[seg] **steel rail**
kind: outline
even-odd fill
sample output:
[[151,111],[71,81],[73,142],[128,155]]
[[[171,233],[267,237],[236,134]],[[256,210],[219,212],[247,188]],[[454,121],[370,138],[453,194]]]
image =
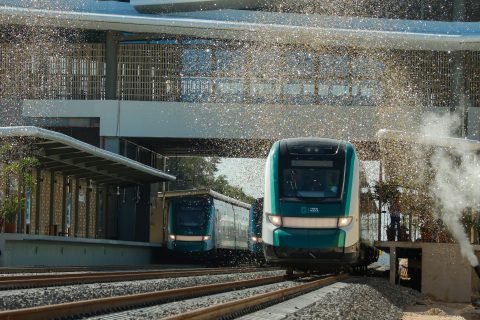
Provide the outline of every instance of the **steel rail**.
[[288,277],[282,276],[274,276],[254,279],[191,287],[129,295],[86,300],[60,304],[3,311],[0,312],[0,320],[38,320],[55,319],[102,313],[112,310],[131,308],[134,306],[154,304],[181,298],[183,299],[224,292],[227,291],[269,284],[285,280]]
[[0,267],[0,274],[7,274],[30,273],[40,273],[63,272],[89,272],[114,271],[143,270],[156,270],[160,269],[160,265],[153,265],[149,266],[143,265],[103,265],[99,266],[89,266],[91,267],[77,266],[67,267],[55,266],[21,267]]
[[130,281],[137,280],[159,279],[168,278],[197,276],[219,274],[236,273],[262,271],[267,271],[270,269],[261,269],[260,268],[219,268],[199,269],[173,270],[151,271],[123,272],[109,272],[87,273],[48,275],[33,275],[0,277],[0,290],[13,289],[53,286],[72,284],[83,284],[101,282]]
[[216,271],[229,270],[232,272],[236,272],[238,269],[241,273],[245,270],[260,270],[265,271],[271,270],[266,268],[262,269],[255,267],[233,267],[229,268],[195,268],[175,269],[171,268],[165,269],[141,270],[135,270],[133,269],[125,271],[126,270],[110,271],[97,270],[79,271],[68,271],[56,273],[49,273],[41,272],[36,275],[34,271],[33,274],[19,275],[10,275],[0,276],[0,281],[9,280],[37,279],[56,278],[64,278],[78,276],[100,275],[104,275],[131,274],[137,273],[138,274],[149,274],[173,272],[179,272],[202,271],[207,272],[212,271]]
[[251,309],[258,306],[271,304],[277,301],[284,300],[293,295],[296,295],[302,292],[308,292],[323,286],[329,285],[349,277],[345,273],[345,275],[333,276],[317,280],[303,284],[266,293],[242,299],[220,304],[218,304],[178,315],[171,316],[161,319],[166,320],[208,320],[225,318],[236,313]]

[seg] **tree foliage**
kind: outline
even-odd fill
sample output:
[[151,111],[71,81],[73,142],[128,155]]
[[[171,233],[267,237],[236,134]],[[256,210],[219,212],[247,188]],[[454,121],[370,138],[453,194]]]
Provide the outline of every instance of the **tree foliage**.
[[376,200],[380,200],[384,202],[385,203],[391,203],[395,197],[395,196],[400,195],[399,189],[399,185],[396,183],[388,181],[382,181],[376,183],[373,188],[374,188],[374,197]]
[[225,195],[247,203],[252,203],[254,198],[245,194],[242,188],[230,185],[223,174],[215,178],[215,174],[218,170],[217,166],[220,162],[220,158],[216,157],[210,157],[206,158],[200,157],[171,157],[167,162],[167,167],[168,173],[177,177],[177,180],[169,183],[169,190],[204,189],[202,188],[211,189]]
[[5,193],[0,202],[0,217],[8,223],[15,223],[16,214],[24,208],[25,202],[24,192],[27,187],[33,190],[34,184],[31,169],[39,165],[39,160],[31,155],[31,151],[28,145],[18,144],[5,144],[0,146],[0,181],[6,184]]

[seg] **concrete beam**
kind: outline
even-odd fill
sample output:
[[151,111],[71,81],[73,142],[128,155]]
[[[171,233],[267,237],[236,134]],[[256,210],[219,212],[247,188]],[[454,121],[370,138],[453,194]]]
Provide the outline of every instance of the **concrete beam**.
[[[237,139],[261,139],[274,140],[283,138],[303,136],[319,136],[349,140],[376,141],[376,132],[383,128],[407,131],[415,130],[420,125],[422,117],[418,109],[414,110],[406,106],[393,106],[386,112],[382,106],[365,106],[291,105],[196,103],[134,101],[113,101],[47,100],[24,100],[23,115],[27,117],[90,117],[100,118],[100,136],[108,137],[155,138]],[[433,107],[425,107],[422,112],[440,112],[449,111],[445,108]]]

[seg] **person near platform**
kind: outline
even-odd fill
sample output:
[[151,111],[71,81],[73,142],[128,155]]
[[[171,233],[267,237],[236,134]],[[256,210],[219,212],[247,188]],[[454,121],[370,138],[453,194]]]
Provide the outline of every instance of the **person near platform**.
[[401,240],[400,239],[400,218],[401,212],[400,214],[401,209],[400,204],[400,198],[397,194],[393,199],[389,206],[390,220],[390,225],[391,231],[392,229],[394,233],[393,239]]

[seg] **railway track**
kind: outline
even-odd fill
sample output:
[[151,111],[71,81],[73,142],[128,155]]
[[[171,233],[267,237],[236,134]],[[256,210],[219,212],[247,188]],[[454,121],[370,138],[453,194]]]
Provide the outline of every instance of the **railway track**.
[[125,270],[123,271],[134,270],[152,270],[165,269],[164,265],[101,265],[99,266],[64,266],[66,267],[58,266],[51,266],[53,267],[45,266],[11,267],[0,267],[0,274],[7,274],[30,273],[44,273],[77,272],[88,272],[111,271],[118,271]]
[[56,319],[109,312],[110,311],[149,305],[171,301],[175,299],[185,299],[205,295],[219,293],[227,291],[279,282],[284,280],[286,276],[274,276],[261,278],[229,282],[168,290],[145,293],[88,300],[36,307],[2,311],[0,313],[0,320],[6,319],[11,320],[35,320]]
[[[89,315],[100,314],[164,303],[169,301],[187,299],[242,289],[261,286],[299,278],[300,274],[294,277],[288,276],[277,276],[221,283],[146,293],[87,300],[51,305],[13,310],[0,311],[0,320],[6,319],[13,320],[36,320],[72,318]],[[235,301],[229,302],[167,318],[168,319],[210,319],[226,317],[253,309],[257,309],[305,292],[305,293],[345,278],[345,274],[306,282],[290,288],[278,290]]]
[[0,290],[2,290],[56,286],[76,284],[83,284],[103,282],[128,281],[155,279],[175,278],[183,277],[228,274],[261,271],[276,270],[272,269],[251,267],[241,268],[216,268],[190,269],[174,270],[170,269],[151,271],[134,271],[122,272],[123,271],[112,272],[76,273],[45,275],[36,275],[4,276],[0,278]]
[[242,299],[215,305],[185,313],[164,318],[164,320],[201,320],[222,319],[235,317],[252,311],[258,310],[287,299],[294,296],[307,293],[318,288],[332,284],[348,277],[348,275],[339,275],[311,281],[288,288],[281,289],[265,293]]

